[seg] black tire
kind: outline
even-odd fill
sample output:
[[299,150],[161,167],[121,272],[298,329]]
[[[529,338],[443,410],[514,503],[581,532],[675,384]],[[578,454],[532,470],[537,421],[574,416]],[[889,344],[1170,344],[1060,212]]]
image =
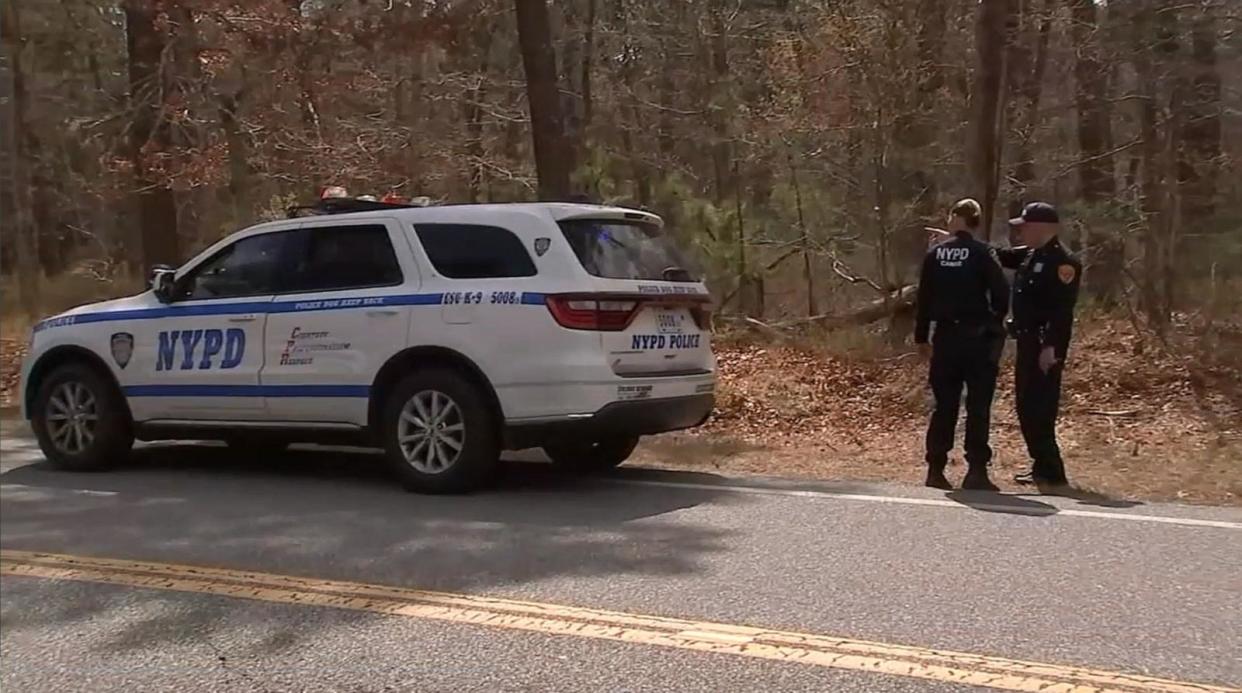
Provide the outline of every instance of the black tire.
[[[43,381],[35,398],[31,412],[32,426],[40,447],[49,463],[57,468],[74,471],[100,471],[108,469],[127,458],[134,441],[133,428],[126,404],[114,382],[94,368],[80,362],[59,366]],[[84,431],[92,424],[89,443],[71,431],[65,432],[74,425],[54,417],[64,417],[68,413],[62,407],[72,392],[89,394],[91,404],[86,406],[87,396],[79,394],[81,422]]]
[[579,442],[564,441],[545,445],[544,449],[554,465],[565,470],[584,472],[599,472],[615,468],[625,462],[632,454],[639,441],[639,436],[622,436],[593,441]]
[[[499,467],[501,435],[497,416],[479,388],[468,379],[451,370],[436,369],[415,372],[408,375],[397,385],[384,407],[382,437],[385,456],[407,490],[414,492],[440,494],[468,492],[493,482]],[[426,447],[419,447],[419,441],[401,443],[403,410],[417,397],[423,398],[424,405],[428,404],[427,398],[437,396],[447,398],[456,408],[456,414],[449,414],[441,424],[440,438],[430,437]],[[440,469],[430,469],[425,450],[434,457],[433,444],[445,454],[429,464]],[[407,422],[406,435],[419,435],[422,430],[413,422]],[[418,453],[413,462],[407,461],[406,450]],[[412,413],[417,416],[417,408]]]

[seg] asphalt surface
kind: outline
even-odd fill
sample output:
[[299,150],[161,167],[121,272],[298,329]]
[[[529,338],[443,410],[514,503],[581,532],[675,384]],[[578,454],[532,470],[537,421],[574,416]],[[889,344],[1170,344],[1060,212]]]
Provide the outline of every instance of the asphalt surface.
[[[498,488],[462,498],[408,495],[390,480],[374,455],[335,450],[297,450],[273,460],[233,458],[221,447],[174,445],[142,449],[131,464],[107,474],[72,474],[49,469],[30,440],[19,433],[0,440],[0,548],[201,565],[483,595],[783,629],[1150,675],[1227,686],[1242,686],[1242,514],[1234,509],[1104,503],[844,484],[799,484],[636,470],[607,479],[573,479],[536,464],[515,464]],[[5,577],[0,594],[0,686],[8,690],[333,690],[346,691],[967,690],[951,684],[637,645],[189,594],[34,578]]]

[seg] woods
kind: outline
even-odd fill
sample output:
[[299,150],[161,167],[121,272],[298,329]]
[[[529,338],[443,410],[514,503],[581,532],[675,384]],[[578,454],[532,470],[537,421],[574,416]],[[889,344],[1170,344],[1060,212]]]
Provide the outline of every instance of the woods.
[[89,275],[101,295],[134,284],[154,262],[177,263],[207,243],[335,183],[358,193],[424,195],[441,202],[586,198],[643,206],[663,215],[683,242],[699,250],[709,282],[725,310],[768,322],[893,316],[909,292],[924,245],[923,225],[939,225],[947,204],[969,194],[984,203],[988,235],[1004,242],[1003,218],[1027,200],[1046,199],[1062,208],[1070,245],[1082,255],[1091,298],[1160,332],[1183,314],[1219,314],[1242,273],[1242,144],[1242,14],[1226,0],[970,0],[869,1],[781,0],[187,0],[16,0],[3,4],[4,178],[0,197],[7,308],[37,315],[75,298],[48,291],[66,276]]

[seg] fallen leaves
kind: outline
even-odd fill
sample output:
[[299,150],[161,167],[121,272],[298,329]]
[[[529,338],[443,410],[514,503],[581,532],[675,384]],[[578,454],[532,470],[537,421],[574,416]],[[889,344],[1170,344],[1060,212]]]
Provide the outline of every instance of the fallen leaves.
[[26,341],[9,338],[0,338],[0,408],[5,409],[19,405],[18,396],[21,362],[26,352]]

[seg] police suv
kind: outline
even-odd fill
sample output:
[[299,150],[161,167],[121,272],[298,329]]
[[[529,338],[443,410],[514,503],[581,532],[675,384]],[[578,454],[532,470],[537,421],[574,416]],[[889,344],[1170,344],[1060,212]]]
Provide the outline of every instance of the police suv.
[[278,450],[293,442],[339,442],[380,446],[408,489],[458,493],[485,483],[498,467],[501,450],[542,447],[556,465],[596,471],[621,464],[642,436],[692,427],[705,421],[714,405],[715,363],[710,347],[710,299],[704,284],[690,274],[657,215],[631,209],[572,203],[418,206],[344,198],[323,200],[307,215],[256,225],[219,241],[178,269],[154,269],[149,290],[137,296],[82,306],[36,324],[23,373],[22,406],[49,461],[65,469],[102,469],[125,457],[135,439],[215,439],[246,450]]

